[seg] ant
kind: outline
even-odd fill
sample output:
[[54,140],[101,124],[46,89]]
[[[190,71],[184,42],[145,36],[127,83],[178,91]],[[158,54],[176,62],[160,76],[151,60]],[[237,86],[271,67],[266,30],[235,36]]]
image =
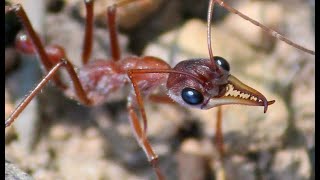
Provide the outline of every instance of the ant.
[[[175,103],[185,107],[203,109],[209,109],[229,104],[238,104],[254,106],[263,106],[265,114],[269,106],[276,101],[268,101],[263,94],[243,83],[234,76],[230,74],[230,64],[222,57],[214,56],[211,47],[211,20],[213,12],[213,7],[215,3],[249,21],[255,25],[260,27],[268,33],[294,47],[313,55],[315,52],[294,43],[273,30],[268,28],[231,7],[222,0],[210,0],[209,3],[207,21],[207,35],[209,58],[201,58],[185,60],[178,63],[175,67],[171,68],[169,64],[158,58],[150,56],[139,57],[135,56],[122,57],[117,38],[116,17],[117,8],[137,0],[121,0],[112,5],[107,7],[107,14],[110,40],[111,44],[111,57],[106,61],[97,60],[89,62],[92,50],[93,32],[93,0],[85,0],[86,12],[86,22],[82,56],[83,67],[76,72],[73,65],[72,65],[62,47],[58,45],[51,45],[44,47],[32,26],[22,6],[18,4],[6,7],[6,12],[13,11],[20,19],[27,34],[18,34],[16,47],[25,53],[38,55],[44,69],[47,73],[40,82],[23,101],[22,101],[5,122],[5,127],[9,127],[30,102],[50,80],[69,97],[77,100],[82,104],[88,106],[95,106],[103,104],[114,91],[123,87],[128,84],[133,85],[127,100],[127,107],[129,114],[129,118],[135,137],[137,141],[144,151],[156,174],[158,179],[165,179],[158,165],[158,156],[154,151],[147,138],[147,118],[144,107],[143,97],[152,99],[158,102]],[[216,141],[219,148],[220,154],[223,154],[221,124],[221,110],[219,107],[217,117],[217,122]],[[72,83],[68,85],[64,83],[58,73],[61,68],[65,68],[71,78]],[[153,90],[160,86],[166,87],[167,91],[167,95],[154,94]],[[238,96],[230,95],[229,92],[234,90],[239,92],[244,96]],[[142,127],[139,118],[140,115],[142,119]]]

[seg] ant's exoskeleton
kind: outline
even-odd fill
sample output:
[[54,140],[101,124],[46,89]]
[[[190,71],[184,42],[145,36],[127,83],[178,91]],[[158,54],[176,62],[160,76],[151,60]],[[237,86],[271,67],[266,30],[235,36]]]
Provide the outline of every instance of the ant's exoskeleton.
[[[8,7],[6,7],[6,11],[13,11],[20,19],[27,34],[19,34],[16,47],[25,53],[33,54],[37,54],[47,74],[41,81],[19,105],[5,122],[6,127],[10,126],[13,122],[26,107],[31,100],[37,95],[46,84],[51,80],[68,96],[77,100],[84,105],[91,106],[100,105],[108,100],[108,98],[112,93],[128,84],[132,84],[132,89],[128,97],[127,107],[129,114],[129,119],[136,139],[145,152],[157,175],[158,179],[165,179],[157,164],[158,158],[147,138],[147,118],[144,108],[143,97],[153,99],[159,102],[174,102],[186,107],[202,109],[208,109],[222,105],[233,104],[240,104],[254,106],[263,106],[265,113],[269,105],[273,104],[275,101],[268,101],[262,93],[246,85],[230,74],[230,66],[224,58],[213,55],[211,47],[211,19],[213,6],[216,3],[230,11],[253,23],[277,38],[299,49],[314,55],[314,52],[296,44],[285,38],[278,33],[253,20],[232,8],[221,0],[210,0],[208,11],[208,42],[209,58],[202,58],[186,60],[180,62],[175,67],[171,68],[169,64],[158,58],[150,56],[140,57],[134,56],[122,57],[118,43],[116,25],[116,12],[118,8],[136,0],[121,0],[107,8],[107,13],[112,57],[107,61],[90,61],[91,57],[93,34],[93,0],[85,0],[86,10],[86,24],[82,60],[83,66],[76,72],[73,65],[69,61],[67,56],[62,47],[58,45],[43,46],[38,35],[34,30],[22,6],[18,4]],[[221,126],[221,110],[218,110],[217,129],[217,136],[220,153],[223,154],[223,150],[221,142],[222,137]],[[72,83],[68,85],[64,83],[58,73],[61,68],[65,68],[71,78]],[[167,95],[154,94],[153,90],[160,86],[166,87],[167,91]],[[230,91],[240,91],[240,96],[231,95]],[[139,114],[144,122],[142,127],[139,121]]]

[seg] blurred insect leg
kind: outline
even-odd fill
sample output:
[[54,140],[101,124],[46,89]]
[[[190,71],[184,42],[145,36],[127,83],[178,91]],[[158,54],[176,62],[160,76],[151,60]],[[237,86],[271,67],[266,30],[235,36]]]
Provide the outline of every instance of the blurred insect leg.
[[223,142],[222,125],[222,106],[218,106],[217,113],[216,130],[215,138],[214,142],[216,147],[217,147],[219,154],[219,159],[221,159],[216,162],[216,175],[215,175],[217,180],[226,180],[227,178],[224,167],[224,149]]
[[224,154],[223,138],[222,127],[222,107],[220,106],[218,107],[217,108],[217,114],[216,129],[215,140],[214,142],[216,146],[217,147],[221,158],[223,158]]

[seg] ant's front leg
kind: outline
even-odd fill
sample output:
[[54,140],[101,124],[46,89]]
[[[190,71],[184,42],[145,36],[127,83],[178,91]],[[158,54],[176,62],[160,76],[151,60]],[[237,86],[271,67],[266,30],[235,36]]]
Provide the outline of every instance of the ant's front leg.
[[129,100],[128,103],[129,120],[136,139],[137,141],[144,151],[147,157],[153,168],[154,169],[158,179],[160,180],[164,180],[165,178],[161,172],[158,166],[158,157],[156,153],[154,151],[147,138],[147,136],[141,127],[141,126],[131,100]]
[[[135,73],[147,73],[148,70],[142,69],[134,69],[127,72],[128,76],[131,81],[133,87],[133,91],[129,97],[128,100],[128,107],[130,124],[131,124],[135,137],[137,141],[144,151],[156,174],[158,179],[161,180],[165,179],[158,166],[158,157],[155,153],[147,138],[147,119],[145,111],[144,106],[142,95],[138,85],[137,74]],[[141,127],[136,111],[137,105],[138,107],[138,112],[139,110],[143,120],[143,128]]]

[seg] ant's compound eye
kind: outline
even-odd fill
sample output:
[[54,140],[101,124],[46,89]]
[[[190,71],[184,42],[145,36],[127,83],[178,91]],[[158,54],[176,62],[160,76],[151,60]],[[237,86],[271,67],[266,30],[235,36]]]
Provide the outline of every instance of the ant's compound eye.
[[181,96],[182,98],[187,104],[192,105],[197,105],[202,103],[204,99],[203,95],[198,91],[194,89],[190,88],[184,88],[181,93]]
[[230,71],[230,66],[228,62],[223,58],[218,56],[214,56],[214,58],[215,62],[225,70],[228,71]]

